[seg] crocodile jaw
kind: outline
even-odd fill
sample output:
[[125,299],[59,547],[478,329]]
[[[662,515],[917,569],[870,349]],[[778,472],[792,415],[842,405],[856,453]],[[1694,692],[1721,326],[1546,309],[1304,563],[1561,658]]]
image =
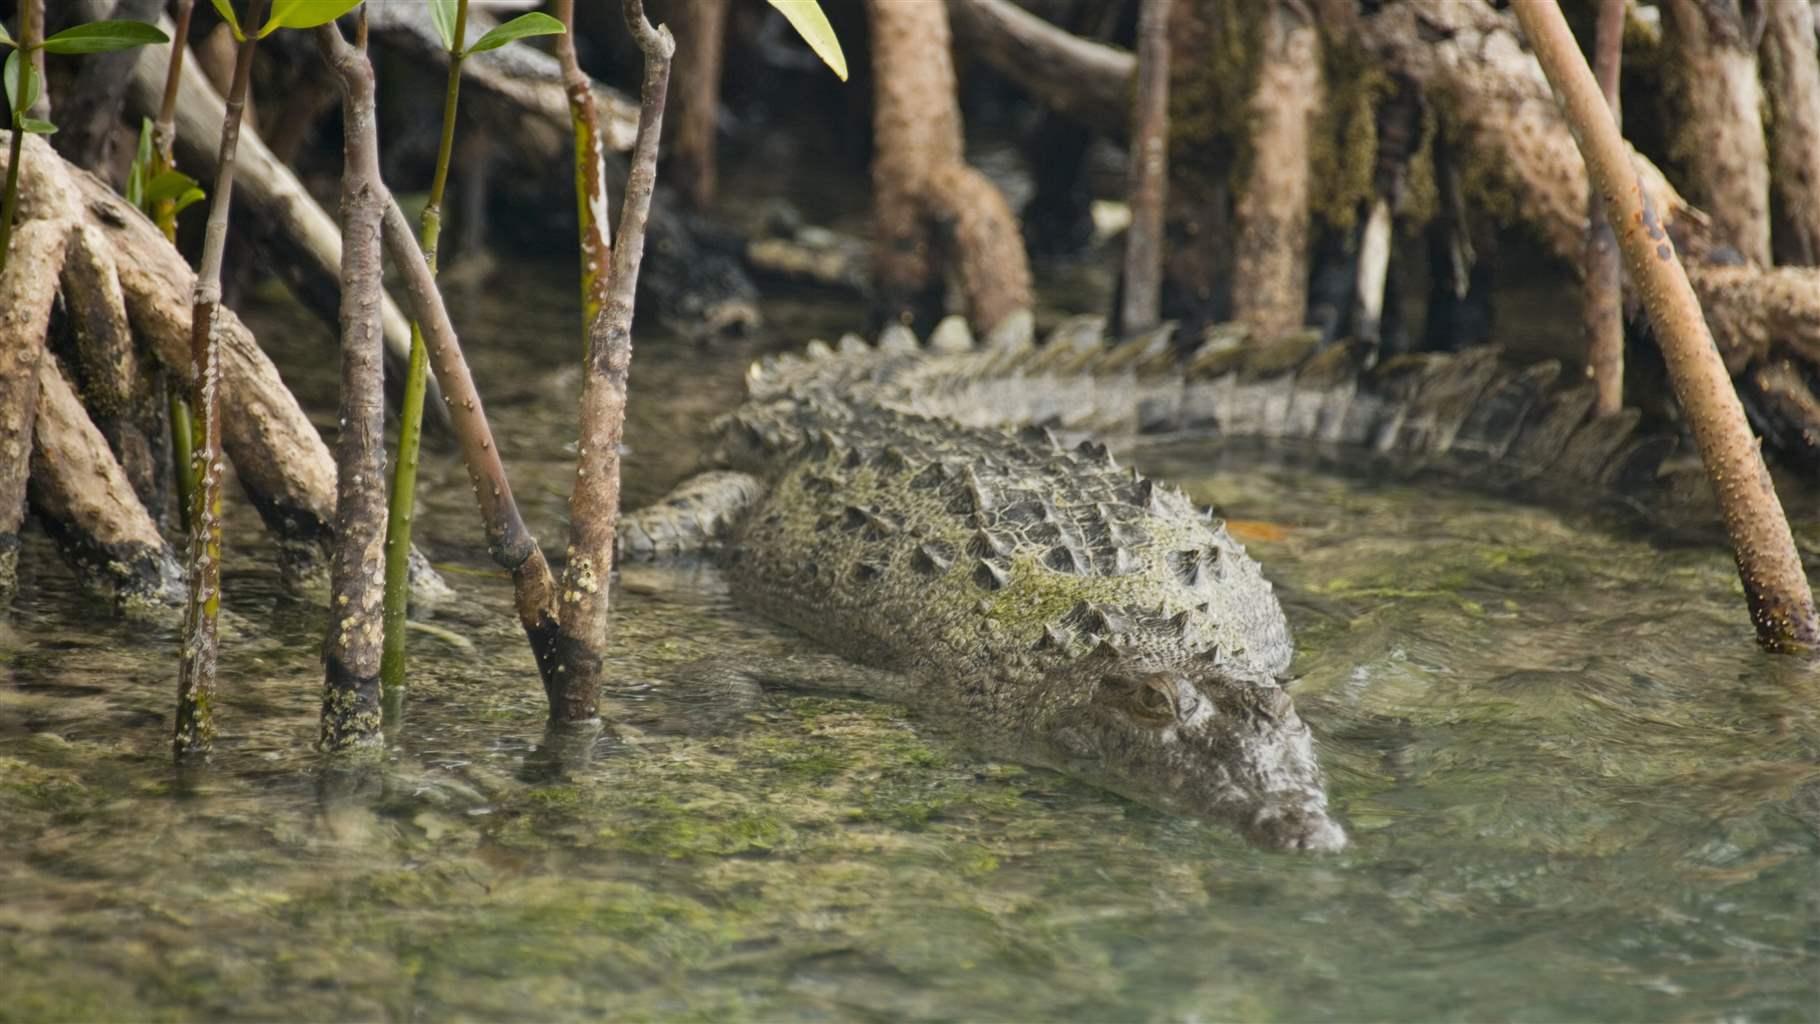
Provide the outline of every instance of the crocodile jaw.
[[1346,847],[1346,832],[1329,814],[1324,780],[1308,729],[1285,692],[1276,683],[1217,678],[1189,680],[1177,673],[1160,673],[1108,677],[1100,682],[1091,701],[1060,714],[1041,742],[1048,748],[1046,760],[1057,769],[1147,805],[1232,826],[1261,847],[1284,850],[1330,852]]

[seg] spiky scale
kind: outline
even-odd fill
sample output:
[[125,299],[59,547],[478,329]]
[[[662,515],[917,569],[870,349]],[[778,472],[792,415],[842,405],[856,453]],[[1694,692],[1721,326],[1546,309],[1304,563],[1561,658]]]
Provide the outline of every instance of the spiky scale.
[[885,570],[883,566],[875,562],[860,561],[854,564],[851,575],[855,582],[866,584],[875,583],[885,575]]
[[999,558],[1010,556],[1012,545],[1007,541],[982,528],[975,531],[967,544],[967,553],[978,559]]
[[1045,565],[1058,572],[1073,574],[1079,574],[1085,571],[1084,563],[1074,550],[1064,545],[1056,545],[1046,553],[1043,560]]
[[849,333],[842,335],[837,344],[837,354],[843,357],[866,357],[873,354],[872,348],[861,338],[855,334]]
[[913,569],[926,575],[939,575],[946,572],[953,563],[953,553],[945,544],[930,542],[919,545],[911,557],[911,565]]
[[939,322],[928,341],[930,352],[947,355],[951,355],[969,352],[974,348],[974,340],[966,320],[961,316],[950,315]]
[[833,349],[824,339],[816,338],[808,342],[804,350],[804,354],[809,360],[816,361],[832,360],[836,355]]
[[985,590],[996,591],[1005,587],[1009,581],[1008,571],[990,560],[980,560],[977,565],[972,575],[976,585]]
[[901,324],[894,323],[887,326],[881,333],[878,340],[877,349],[880,353],[895,355],[914,355],[919,350],[915,334],[907,327]]

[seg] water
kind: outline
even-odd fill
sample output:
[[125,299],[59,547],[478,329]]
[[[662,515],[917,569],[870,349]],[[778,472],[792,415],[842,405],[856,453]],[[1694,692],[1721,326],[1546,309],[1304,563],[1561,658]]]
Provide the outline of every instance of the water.
[[[27,586],[0,631],[0,1020],[470,1018],[1817,1020],[1820,1008],[1820,682],[1807,666],[1753,648],[1729,557],[1720,549],[1627,539],[1594,521],[1423,485],[1369,485],[1246,461],[1199,445],[1147,452],[1141,460],[1228,511],[1278,586],[1300,644],[1293,693],[1314,729],[1354,847],[1329,858],[1257,853],[1221,829],[1158,814],[1042,771],[982,760],[888,704],[775,692],[759,696],[707,686],[706,658],[764,661],[803,652],[803,642],[734,609],[712,571],[687,567],[636,569],[616,594],[614,731],[584,766],[544,750],[542,693],[511,613],[509,583],[481,557],[464,475],[447,452],[426,459],[420,536],[464,598],[411,640],[416,666],[406,718],[381,765],[330,767],[307,747],[316,733],[321,613],[284,595],[256,543],[228,556],[228,605],[248,626],[223,654],[222,746],[206,771],[175,775],[168,759],[174,635],[110,620],[77,593],[41,537],[26,550]],[[560,545],[576,393],[573,338],[567,277],[553,269],[550,284],[510,281],[519,309],[457,301],[522,504],[546,545]],[[703,419],[732,401],[755,342],[727,354],[645,343],[635,363],[627,495],[647,500],[688,469]],[[321,332],[268,302],[255,317],[312,409],[331,409]],[[837,333],[846,316],[776,305],[772,319]],[[231,538],[256,529],[242,504],[230,510]]]

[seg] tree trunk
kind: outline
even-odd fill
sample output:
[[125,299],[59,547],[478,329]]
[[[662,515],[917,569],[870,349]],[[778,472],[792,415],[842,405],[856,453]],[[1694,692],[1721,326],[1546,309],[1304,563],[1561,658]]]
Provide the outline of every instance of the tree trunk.
[[1030,274],[1017,222],[996,187],[965,164],[946,9],[942,4],[869,0],[875,83],[873,167],[876,281],[882,311],[891,321],[907,316],[926,319],[939,310],[943,280],[935,255],[938,241],[951,252],[971,318],[988,330],[1013,311],[1030,306]]
[[1143,0],[1139,22],[1139,75],[1134,99],[1127,171],[1131,221],[1126,237],[1121,308],[1117,320],[1121,334],[1130,335],[1153,329],[1159,321],[1164,217],[1168,166],[1169,0]]
[[[126,91],[137,56],[130,50],[89,55],[83,59],[74,82],[62,98],[58,118],[58,132],[50,138],[58,152],[77,165],[109,177],[114,140],[119,133]],[[110,18],[155,23],[164,6],[163,0],[82,0],[78,23]]]
[[325,670],[320,745],[329,751],[377,742],[380,726],[380,669],[383,644],[384,541],[386,517],[381,258],[382,220],[386,197],[380,176],[373,70],[365,52],[348,45],[332,21],[315,30],[319,47],[339,78],[343,94],[344,164],[342,179],[341,388],[337,459],[336,547],[332,563],[330,613],[324,652]]
[[[1586,274],[1583,284],[1583,321],[1587,337],[1587,371],[1596,388],[1595,415],[1612,416],[1623,408],[1624,340],[1621,263],[1613,228],[1596,194],[1589,196],[1588,229],[1586,247]],[[1599,0],[1594,46],[1594,72],[1614,124],[1622,125],[1619,89],[1625,0]]]
[[676,39],[674,136],[670,160],[671,178],[687,201],[699,210],[713,201],[717,185],[716,130],[720,106],[720,94],[728,0],[684,0],[671,6]]
[[1307,301],[1311,174],[1310,147],[1314,118],[1323,103],[1319,34],[1304,10],[1281,0],[1272,3],[1263,21],[1259,72],[1250,106],[1253,127],[1249,171],[1236,202],[1235,217],[1237,229],[1233,274],[1233,314],[1261,334],[1280,334],[1300,328],[1305,320]]
[[1772,163],[1772,190],[1778,207],[1773,241],[1777,262],[1805,265],[1820,264],[1820,60],[1816,53],[1815,18],[1808,3],[1771,1],[1763,5],[1767,20],[1761,53],[1772,117],[1769,140]]
[[1664,64],[1683,117],[1673,149],[1676,157],[1685,162],[1694,200],[1711,216],[1719,238],[1759,265],[1770,266],[1769,169],[1753,30],[1747,24],[1738,0],[1666,0],[1662,8],[1671,57]]

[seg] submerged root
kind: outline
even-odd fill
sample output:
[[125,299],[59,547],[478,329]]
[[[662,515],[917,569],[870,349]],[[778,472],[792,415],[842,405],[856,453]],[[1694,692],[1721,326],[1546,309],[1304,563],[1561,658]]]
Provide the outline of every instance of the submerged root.
[[[67,553],[90,552],[77,558],[79,571],[90,577],[93,552],[124,541],[151,544],[139,526],[152,522],[128,469],[135,457],[76,405],[48,442],[82,453],[106,498],[71,500],[71,480],[51,476],[59,459],[32,459],[32,421],[41,391],[39,367],[57,287],[95,291],[64,302],[73,312],[81,351],[83,330],[118,335],[121,315],[140,346],[180,382],[189,380],[192,270],[149,220],[95,177],[66,163],[37,138],[26,139],[21,180],[21,218],[6,276],[0,283],[0,571],[11,561],[23,512],[28,468],[33,480],[33,500]],[[244,490],[278,543],[287,584],[307,592],[325,581],[336,489],[334,465],[328,448],[248,329],[231,311],[221,309],[223,440]],[[154,579],[102,566],[104,590],[157,593],[163,582]],[[431,603],[450,591],[419,557],[414,597]],[[109,393],[133,394],[135,384],[115,365],[100,386]],[[116,335],[107,339],[111,359],[139,350]],[[120,564],[147,565],[149,547]],[[98,447],[77,438],[106,438]]]

